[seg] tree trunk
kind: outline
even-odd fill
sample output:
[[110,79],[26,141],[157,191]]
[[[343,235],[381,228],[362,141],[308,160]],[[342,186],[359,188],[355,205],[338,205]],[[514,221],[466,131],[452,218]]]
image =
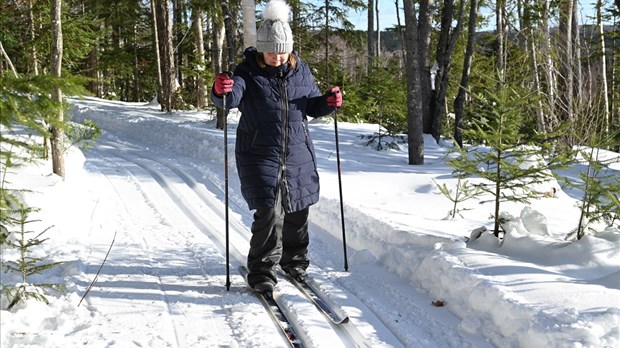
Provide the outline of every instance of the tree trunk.
[[[325,48],[325,59],[324,57],[325,65],[325,70],[326,88],[329,88],[330,83],[329,80],[329,34],[330,30],[329,23],[329,8],[330,0],[325,0],[325,40],[324,44]],[[371,8],[369,8],[369,12],[373,12]],[[371,32],[371,30],[368,31]]]
[[472,64],[475,45],[475,41],[476,21],[478,13],[478,0],[470,0],[470,7],[468,31],[466,50],[464,57],[461,81],[457,95],[454,101],[455,122],[454,129],[454,138],[459,147],[463,147],[463,142],[461,128],[462,118],[464,111],[464,107]]
[[603,102],[604,132],[605,136],[610,134],[610,127],[611,123],[608,94],[607,72],[606,63],[606,56],[604,32],[602,17],[603,9],[603,0],[598,0],[596,5],[597,11],[597,15],[596,15],[600,49],[601,54],[600,58],[601,84],[601,89],[600,93],[602,94]]
[[374,50],[376,46],[375,40],[374,29],[374,11],[373,13],[374,5],[374,0],[368,0],[368,10],[367,12],[368,16],[367,25],[367,56],[368,60],[367,73],[369,75],[371,74],[375,59],[376,55]]
[[133,26],[132,39],[133,43],[132,44],[133,48],[134,60],[133,85],[133,96],[132,98],[134,102],[141,102],[141,94],[140,89],[141,85],[140,76],[141,76],[140,71],[139,59],[138,48],[139,45],[138,40],[138,31],[137,26],[135,23]]
[[6,60],[7,64],[11,70],[15,78],[18,78],[19,76],[10,58],[6,52],[3,46],[1,40],[0,42],[0,56]]
[[400,59],[400,68],[404,68],[405,45],[405,41],[404,34],[401,23],[399,5],[399,0],[394,0],[396,13],[397,23],[397,29],[399,34],[400,40],[400,46],[403,53],[401,54]]
[[30,48],[31,57],[30,57],[32,69],[32,73],[36,76],[38,76],[39,72],[38,55],[35,43],[36,36],[35,35],[35,24],[33,10],[33,1],[29,0],[28,2],[29,34],[28,34],[30,42],[31,47]]
[[548,113],[546,123],[548,128],[545,131],[552,131],[557,123],[556,101],[557,93],[557,81],[551,46],[551,34],[549,25],[550,7],[550,0],[544,0],[543,15],[541,21],[543,37],[542,50],[543,57],[545,57],[545,62],[544,66],[546,79],[546,85]]
[[184,49],[182,43],[184,35],[182,28],[185,27],[183,21],[183,15],[185,12],[185,8],[184,1],[180,0],[173,0],[173,10],[172,14],[173,16],[172,23],[174,23],[172,28],[173,36],[173,50],[175,65],[175,77],[180,88],[183,89],[185,85],[184,82],[184,76],[181,69],[178,68],[183,65],[184,53]]
[[[64,150],[64,130],[62,126],[64,122],[64,113],[62,105],[62,91],[58,88],[54,88],[52,92],[52,100],[58,103],[58,112],[54,121],[53,119],[51,130],[51,145],[53,173],[65,178]],[[63,53],[63,39],[61,19],[62,15],[62,0],[52,0],[51,5],[51,34],[52,38],[50,60],[50,69],[54,77],[61,78],[61,73]]]
[[160,54],[162,66],[162,96],[161,101],[163,110],[167,112],[171,112],[173,108],[174,97],[176,92],[176,82],[174,50],[172,36],[172,26],[170,14],[170,11],[167,0],[157,0],[158,4],[157,8],[158,34],[160,46]]
[[536,102],[537,104],[536,110],[537,130],[539,132],[545,132],[548,130],[543,112],[544,108],[543,102],[544,96],[540,79],[539,63],[538,60],[539,54],[536,43],[538,42],[536,34],[536,29],[532,20],[534,15],[532,6],[527,2],[523,7],[522,31],[526,33],[524,36],[524,44],[527,49],[532,77],[533,89],[538,97]]
[[[558,107],[559,117],[560,121],[568,122],[572,122],[574,118],[573,112],[574,100],[573,96],[574,90],[574,74],[571,65],[574,57],[573,53],[572,38],[573,38],[572,31],[573,27],[572,23],[573,19],[573,0],[562,0],[560,3],[559,40],[559,45],[560,65],[559,70],[560,74],[559,79],[559,88],[560,98]],[[573,141],[571,135],[565,135],[563,146],[570,147]]]
[[404,6],[406,33],[406,44],[407,58],[406,62],[407,80],[408,91],[407,95],[408,139],[408,159],[410,165],[420,165],[424,164],[424,141],[422,129],[423,124],[421,92],[420,75],[419,51],[420,44],[419,39],[418,24],[416,19],[415,6],[414,0],[404,0]]
[[153,32],[156,63],[157,79],[157,100],[160,104],[162,112],[164,110],[162,101],[163,97],[162,91],[163,89],[162,68],[160,52],[160,45],[158,31],[157,9],[156,2],[158,0],[151,0],[151,8],[153,24]]
[[[4,65],[3,60],[4,62],[5,55],[1,54],[0,55],[0,76],[4,76]],[[1,44],[1,40],[0,42]]]
[[442,25],[439,43],[437,53],[438,70],[435,84],[436,90],[435,92],[436,96],[433,119],[432,134],[436,141],[439,142],[442,131],[443,108],[446,103],[446,96],[448,88],[452,56],[462,27],[465,9],[465,1],[460,1],[458,13],[458,18],[454,30],[451,26],[453,18],[453,0],[446,0],[444,3],[444,8],[442,16]]
[[431,88],[431,75],[430,68],[432,65],[429,59],[431,38],[434,6],[434,0],[420,0],[419,11],[419,20],[417,24],[417,34],[418,56],[419,72],[420,96],[419,94],[422,110],[422,120],[423,124],[422,132],[428,134],[432,134],[433,114],[432,106],[434,103],[434,94]]
[[505,0],[497,0],[495,12],[496,16],[497,47],[496,48],[496,66],[499,78],[502,83],[505,79],[505,63],[506,59],[505,52],[505,31],[506,27],[505,14]]
[[222,0],[222,12],[224,20],[225,31],[225,35],[227,50],[227,64],[226,68],[230,71],[233,71],[236,64],[236,49],[235,20],[234,12],[231,5],[230,0]]
[[376,57],[380,57],[381,55],[381,40],[380,19],[379,0],[375,0],[375,12],[376,24],[376,28],[375,53]]
[[576,116],[583,111],[584,106],[590,104],[591,100],[582,100],[585,98],[578,98],[584,94],[582,88],[583,80],[581,48],[580,31],[578,17],[578,1],[573,1],[572,16],[572,49],[574,57],[571,61],[572,63],[571,70],[574,70],[574,89],[573,96],[578,99],[575,105],[576,109],[574,112]]
[[205,84],[205,74],[206,70],[205,63],[205,56],[203,33],[203,23],[202,19],[204,14],[203,10],[199,8],[193,8],[192,13],[194,27],[196,54],[196,68],[197,72],[196,87],[197,94],[196,105],[197,109],[203,109],[207,104],[207,92]]
[[291,28],[295,41],[295,46],[299,53],[303,55],[302,49],[305,45],[304,41],[304,36],[301,31],[303,18],[301,17],[302,13],[302,0],[289,0],[288,2],[291,8],[292,16],[292,20],[290,24]]
[[255,10],[256,6],[254,0],[242,0],[243,29],[243,40],[244,48],[256,46],[256,17]]

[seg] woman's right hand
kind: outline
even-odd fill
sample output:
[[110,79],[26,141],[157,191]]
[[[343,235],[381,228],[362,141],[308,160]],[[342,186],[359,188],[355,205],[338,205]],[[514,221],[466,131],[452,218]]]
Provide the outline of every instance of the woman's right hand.
[[343,102],[342,95],[338,86],[335,86],[328,91],[327,96],[327,105],[331,107],[341,107]]
[[232,87],[234,83],[234,81],[229,73],[225,72],[217,75],[214,86],[214,92],[217,96],[221,96],[232,91]]

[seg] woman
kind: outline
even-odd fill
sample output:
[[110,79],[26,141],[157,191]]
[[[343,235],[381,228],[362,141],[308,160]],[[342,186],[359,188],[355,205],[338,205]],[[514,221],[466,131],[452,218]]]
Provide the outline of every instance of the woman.
[[257,45],[244,50],[244,61],[237,66],[232,76],[226,73],[218,74],[210,97],[218,107],[222,107],[223,95],[227,94],[227,108],[239,108],[241,115],[237,130],[235,155],[242,193],[250,209],[255,210],[247,264],[249,269],[248,284],[257,291],[270,293],[277,282],[275,267],[279,264],[285,272],[300,280],[304,278],[308,264],[308,220],[309,206],[316,203],[319,198],[319,182],[313,145],[309,134],[307,116],[318,117],[327,115],[342,105],[342,97],[337,86],[324,95],[319,90],[307,64],[293,52],[293,38],[288,22],[290,7],[282,0],[272,0],[266,5],[263,15],[263,21],[257,32]]

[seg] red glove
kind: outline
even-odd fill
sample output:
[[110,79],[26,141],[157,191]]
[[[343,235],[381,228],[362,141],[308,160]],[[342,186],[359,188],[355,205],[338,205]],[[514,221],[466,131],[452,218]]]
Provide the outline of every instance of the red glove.
[[229,74],[230,73],[221,73],[217,75],[216,80],[214,86],[214,92],[217,96],[221,96],[232,91],[232,87],[234,83],[234,81]]
[[327,96],[327,105],[331,107],[341,107],[343,99],[342,100],[342,95],[338,86],[335,86],[328,91]]

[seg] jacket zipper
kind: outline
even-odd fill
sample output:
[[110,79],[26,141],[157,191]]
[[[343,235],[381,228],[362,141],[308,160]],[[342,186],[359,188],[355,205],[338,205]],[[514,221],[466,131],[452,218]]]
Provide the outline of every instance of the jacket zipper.
[[288,186],[286,172],[286,159],[288,148],[288,97],[285,78],[281,75],[279,77],[279,84],[281,92],[281,107],[282,111],[281,115],[282,121],[282,142],[280,160],[280,169],[278,182],[281,187],[282,203],[286,212],[292,212],[292,207],[290,193]]

